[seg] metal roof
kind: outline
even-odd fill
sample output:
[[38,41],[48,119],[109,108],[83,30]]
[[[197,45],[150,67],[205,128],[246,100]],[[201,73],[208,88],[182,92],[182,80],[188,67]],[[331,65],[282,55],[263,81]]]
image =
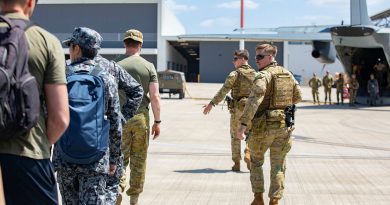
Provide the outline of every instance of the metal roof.
[[385,10],[374,15],[370,17],[372,21],[379,20],[385,18],[390,17],[390,7],[389,9]]
[[178,39],[184,40],[188,40],[219,41],[238,41],[242,39],[250,41],[275,41],[273,42],[280,41],[310,41],[314,40],[325,41],[331,41],[331,37],[330,33],[310,33],[302,34],[304,33],[297,34],[299,33],[285,34],[272,33],[270,34],[196,34],[178,35]]

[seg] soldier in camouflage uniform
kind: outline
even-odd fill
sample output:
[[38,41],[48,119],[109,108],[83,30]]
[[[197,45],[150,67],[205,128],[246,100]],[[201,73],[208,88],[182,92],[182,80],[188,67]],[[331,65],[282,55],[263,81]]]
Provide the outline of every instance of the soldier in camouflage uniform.
[[341,104],[345,104],[342,102],[344,101],[343,94],[344,81],[344,77],[343,77],[342,73],[340,73],[338,78],[336,82],[336,92],[337,100],[337,104],[338,106],[341,100]]
[[321,85],[321,80],[317,77],[315,73],[313,73],[313,77],[310,79],[309,84],[309,85],[312,89],[313,102],[315,105],[316,101],[319,105],[320,104],[319,97],[319,93],[318,89]]
[[[122,120],[122,124],[124,124],[134,116],[142,100],[143,94],[143,90],[141,85],[129,74],[119,65],[116,62],[107,60],[98,54],[94,59],[97,64],[111,74],[115,79],[118,85],[118,89],[123,92],[126,96],[124,104],[121,108]],[[109,175],[107,182],[107,192],[106,203],[114,205],[119,195],[119,190],[120,178],[122,174],[123,168],[123,156],[121,156],[120,163],[116,165],[118,166],[114,175]]]
[[[119,97],[117,88],[118,86],[114,77],[107,72],[103,71],[104,72],[101,76],[105,86],[105,111],[107,118],[110,122],[110,126],[109,131],[110,135],[109,146],[105,153],[98,161],[88,164],[76,164],[67,162],[63,159],[56,143],[53,155],[53,162],[57,175],[57,179],[59,184],[59,188],[62,196],[63,204],[96,204],[103,205],[107,204],[106,198],[107,194],[106,190],[107,176],[112,175],[116,172],[117,166],[120,162],[121,150],[120,151],[122,129],[120,111]],[[102,37],[95,31],[91,29],[83,27],[79,27],[74,30],[71,38],[62,42],[69,47],[71,64],[67,68],[67,74],[71,74],[80,71],[91,71],[98,64],[93,60],[96,55],[102,41]]]
[[[154,65],[140,56],[143,40],[143,36],[141,32],[134,29],[130,29],[124,33],[124,43],[128,57],[117,63],[121,66],[142,85],[144,92],[143,98],[140,106],[134,117],[128,121],[124,126],[122,145],[122,151],[124,155],[124,169],[130,164],[130,178],[129,182],[130,186],[126,193],[130,196],[130,205],[134,205],[138,204],[138,198],[143,189],[145,177],[147,153],[149,142],[150,127],[149,122],[149,104],[151,103],[154,119],[152,130],[153,140],[160,136],[160,125],[161,121],[160,116],[160,99],[157,75]],[[125,190],[126,184],[126,175],[124,170],[120,182],[120,190],[121,194]],[[121,196],[117,199],[117,204],[121,204]],[[123,100],[122,95],[121,97],[121,103]]]
[[326,104],[328,96],[329,98],[329,104],[331,104],[331,91],[334,81],[333,83],[333,78],[330,74],[329,71],[326,71],[326,75],[323,78],[322,85],[323,83],[325,95],[325,100],[324,104]]
[[[238,120],[241,116],[245,103],[249,95],[253,82],[256,71],[248,64],[249,54],[247,50],[239,50],[234,53],[233,63],[236,69],[229,74],[222,88],[221,88],[210,102],[209,104],[204,106],[204,110],[203,112],[205,115],[209,113],[213,107],[222,101],[230,90],[233,99],[229,106],[230,114],[231,114],[230,123],[231,144],[232,158],[234,164],[232,168],[233,171],[240,171],[241,149],[241,143],[239,139],[235,138],[235,134],[237,131],[239,124]],[[248,170],[250,167],[249,160],[245,160],[248,164]],[[249,152],[246,150],[246,156],[249,156]]]
[[349,100],[349,104],[350,106],[354,106],[355,104],[356,99],[357,91],[359,87],[359,83],[356,78],[356,75],[354,74],[352,74],[352,77],[350,81],[349,88],[349,95],[350,93]]
[[369,96],[369,100],[370,106],[376,106],[376,100],[379,96],[379,84],[377,80],[375,78],[374,74],[370,74],[370,78],[367,83],[367,89]]
[[239,120],[241,125],[237,133],[237,138],[241,140],[245,138],[245,132],[248,124],[252,122],[251,138],[249,140],[248,144],[251,154],[251,163],[250,178],[254,195],[254,199],[251,205],[264,205],[263,194],[264,190],[264,179],[262,166],[264,162],[264,156],[267,150],[270,149],[271,173],[271,183],[269,193],[270,205],[278,204],[278,200],[282,198],[284,187],[284,182],[286,167],[286,156],[291,147],[291,135],[293,128],[292,126],[288,127],[286,123],[286,116],[285,109],[301,101],[301,93],[299,85],[290,72],[286,69],[276,64],[275,57],[278,49],[275,46],[268,44],[261,44],[256,47],[256,62],[260,71],[255,78],[254,84],[250,95],[247,101],[242,115]]

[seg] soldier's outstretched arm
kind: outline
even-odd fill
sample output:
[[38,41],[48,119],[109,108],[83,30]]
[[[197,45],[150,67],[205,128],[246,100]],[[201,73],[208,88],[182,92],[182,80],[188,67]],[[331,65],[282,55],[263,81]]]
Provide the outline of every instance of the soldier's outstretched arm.
[[203,106],[204,109],[203,112],[204,115],[210,114],[209,113],[215,105],[213,104],[215,103],[211,102],[208,104]]
[[223,86],[222,87],[213,98],[211,101],[214,105],[216,105],[223,101],[225,97],[231,90],[236,81],[238,74],[237,76],[237,71],[234,71],[230,73],[226,79]]

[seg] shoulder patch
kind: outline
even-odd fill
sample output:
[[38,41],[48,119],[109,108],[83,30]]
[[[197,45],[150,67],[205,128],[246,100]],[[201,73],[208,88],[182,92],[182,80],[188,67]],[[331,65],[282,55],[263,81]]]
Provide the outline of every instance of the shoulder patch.
[[265,78],[266,76],[266,72],[264,71],[259,71],[261,72],[257,72],[255,76],[255,80]]
[[231,72],[230,72],[228,76],[231,77],[235,76],[239,73],[237,72],[239,71],[235,70]]

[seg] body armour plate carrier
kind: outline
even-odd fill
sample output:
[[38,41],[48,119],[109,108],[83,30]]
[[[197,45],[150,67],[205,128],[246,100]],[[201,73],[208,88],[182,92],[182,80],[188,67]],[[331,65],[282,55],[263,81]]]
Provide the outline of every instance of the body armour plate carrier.
[[238,76],[232,90],[232,96],[234,100],[238,100],[244,97],[246,97],[247,98],[251,92],[251,91],[253,84],[255,78],[256,72],[255,70],[248,66],[249,67],[245,69],[242,67],[238,68],[237,71]]

